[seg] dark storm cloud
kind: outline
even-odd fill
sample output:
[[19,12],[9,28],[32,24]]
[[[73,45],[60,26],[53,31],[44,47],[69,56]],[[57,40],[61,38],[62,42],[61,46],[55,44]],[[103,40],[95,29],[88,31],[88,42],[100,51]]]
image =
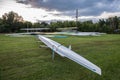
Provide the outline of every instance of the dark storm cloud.
[[120,0],[16,0],[18,3],[29,4],[33,7],[36,8],[43,8],[49,10],[57,10],[63,12],[65,12],[63,13],[67,15],[71,15],[75,14],[75,9],[79,9],[79,12],[81,16],[84,15],[82,16],[93,15],[100,15],[103,11],[112,12],[116,12],[120,10],[120,5],[119,7],[120,1]]

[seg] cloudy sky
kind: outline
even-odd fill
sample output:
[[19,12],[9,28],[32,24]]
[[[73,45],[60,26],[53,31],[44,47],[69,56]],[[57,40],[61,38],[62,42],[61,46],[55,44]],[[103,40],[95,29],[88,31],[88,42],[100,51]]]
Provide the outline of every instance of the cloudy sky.
[[75,20],[75,10],[78,9],[79,11],[79,19],[82,20],[91,20],[89,19],[96,20],[102,18],[107,18],[113,16],[120,16],[120,0],[0,0],[0,18],[4,13],[8,13],[9,11],[13,11],[17,13],[23,17],[24,19],[25,20],[34,22],[39,20],[40,21],[44,21],[61,20]]

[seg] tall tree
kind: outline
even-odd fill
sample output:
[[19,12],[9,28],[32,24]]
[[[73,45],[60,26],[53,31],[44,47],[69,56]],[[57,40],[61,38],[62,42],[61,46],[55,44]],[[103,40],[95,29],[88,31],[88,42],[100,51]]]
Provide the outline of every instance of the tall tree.
[[50,25],[50,31],[52,31],[52,32],[56,31],[58,25],[54,22],[51,22]]
[[33,26],[34,28],[38,28],[41,27],[41,24],[38,22],[34,23]]
[[2,16],[3,22],[3,23],[7,25],[6,27],[5,25],[6,31],[7,32],[17,32],[20,28],[20,22],[24,21],[23,20],[23,18],[16,13],[12,11],[8,13],[6,13]]
[[0,17],[0,33],[3,32],[4,32],[4,25],[2,19]]
[[41,22],[41,26],[39,27],[44,27],[42,28],[48,27],[48,23],[44,22]]
[[107,19],[111,22],[110,23],[112,28],[114,29],[118,29],[119,23],[119,19],[116,15],[115,17],[111,17]]

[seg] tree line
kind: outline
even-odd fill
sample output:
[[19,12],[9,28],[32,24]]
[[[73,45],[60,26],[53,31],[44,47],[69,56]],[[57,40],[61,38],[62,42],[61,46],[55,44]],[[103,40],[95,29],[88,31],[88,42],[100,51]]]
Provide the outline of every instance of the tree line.
[[120,17],[118,17],[116,16],[105,19],[99,19],[99,21],[95,23],[92,22],[92,20],[82,22],[80,21],[60,21],[47,23],[45,22],[39,22],[33,23],[28,21],[24,21],[22,17],[23,16],[20,16],[16,13],[12,11],[8,13],[6,13],[3,15],[2,16],[0,19],[0,33],[10,33],[21,32],[21,30],[19,29],[24,28],[50,28],[49,32],[50,31],[52,32],[57,31],[57,28],[62,28],[77,27],[77,31],[86,32],[97,32],[112,33],[120,33]]

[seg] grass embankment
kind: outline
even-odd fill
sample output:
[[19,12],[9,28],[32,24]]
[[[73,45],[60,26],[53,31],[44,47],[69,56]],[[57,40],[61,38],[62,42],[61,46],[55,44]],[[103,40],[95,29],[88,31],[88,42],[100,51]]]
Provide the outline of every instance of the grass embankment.
[[1,80],[119,80],[120,78],[120,35],[105,35],[98,37],[90,37],[92,36],[86,37],[78,37],[70,36],[67,38],[51,38],[54,40],[66,46],[72,45],[72,50],[73,50],[89,60],[100,67],[102,70],[102,76],[100,76],[95,73],[94,73],[72,61],[66,58],[63,58],[56,54],[55,56],[55,60],[53,61],[52,62],[51,55],[52,51],[50,49],[46,48],[39,48],[39,45],[44,43],[40,42],[36,42],[38,41],[38,39],[32,36],[30,37],[14,37],[6,36],[2,34],[1,36],[0,34],[0,76]]

